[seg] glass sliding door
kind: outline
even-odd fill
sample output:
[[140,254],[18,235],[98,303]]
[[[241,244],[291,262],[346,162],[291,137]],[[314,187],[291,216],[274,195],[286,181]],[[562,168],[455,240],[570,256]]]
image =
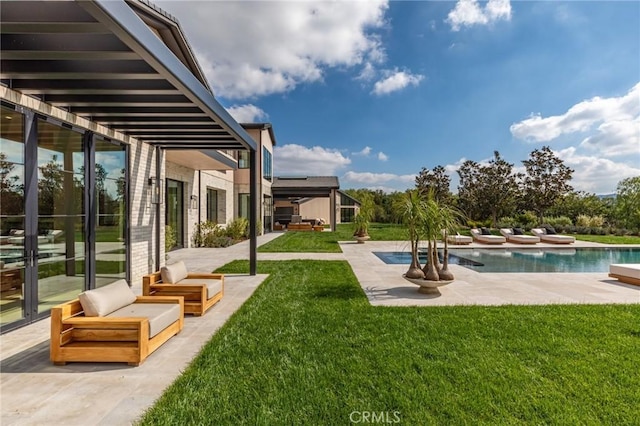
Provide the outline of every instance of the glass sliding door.
[[86,264],[85,259],[85,205],[84,201],[85,187],[85,150],[82,134],[67,128],[39,120],[37,128],[37,174],[38,178],[37,237],[31,241],[37,241],[37,248],[35,256],[37,271],[37,287],[38,313],[46,312],[53,306],[75,298],[85,287]]
[[168,245],[168,250],[185,247],[184,242],[184,182],[166,179],[166,211],[165,234],[165,241],[172,236],[174,240],[173,243]]
[[264,208],[263,221],[264,232],[266,233],[272,231],[273,205],[273,201],[272,196],[264,195],[263,204]]
[[26,251],[24,243],[25,237],[25,198],[24,194],[25,168],[24,118],[21,113],[2,107],[1,111],[0,142],[0,323],[3,325],[24,320],[26,316],[25,307],[25,288],[24,284]]
[[4,332],[47,316],[52,306],[74,299],[82,291],[109,283],[120,278],[127,278],[127,238],[128,234],[127,155],[126,146],[103,140],[86,131],[35,114],[31,111],[18,107],[14,110],[3,106],[1,110],[0,173],[0,331]]
[[96,198],[95,251],[96,255],[95,272],[95,286],[100,287],[119,279],[126,279],[127,263],[127,208],[126,201],[127,197],[126,184],[126,151],[124,146],[106,141],[98,138],[95,142],[95,188]]

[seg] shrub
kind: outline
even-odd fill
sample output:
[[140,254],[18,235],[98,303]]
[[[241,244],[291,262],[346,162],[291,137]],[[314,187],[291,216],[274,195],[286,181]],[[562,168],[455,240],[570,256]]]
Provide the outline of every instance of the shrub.
[[[570,226],[572,225],[572,221],[569,217],[565,216],[559,216],[557,217],[551,217],[545,218],[545,222],[554,227],[559,227]],[[586,225],[584,226],[588,226],[590,225]]]
[[248,220],[244,217],[240,217],[235,219],[227,225],[226,230],[226,235],[234,240],[240,240],[244,238],[248,238],[249,224]]
[[193,243],[195,247],[216,247],[211,245],[210,240],[213,238],[225,235],[225,230],[221,226],[214,222],[209,221],[197,224],[196,225],[196,229],[193,236]]
[[500,218],[497,222],[497,227],[500,228],[512,228],[517,226],[518,224],[516,220],[512,217],[507,216],[507,217]]
[[517,224],[527,229],[533,228],[537,225],[538,221],[537,215],[535,213],[528,211],[524,212],[516,215],[514,218]]
[[165,253],[169,252],[177,243],[177,239],[175,230],[169,225],[165,225]]

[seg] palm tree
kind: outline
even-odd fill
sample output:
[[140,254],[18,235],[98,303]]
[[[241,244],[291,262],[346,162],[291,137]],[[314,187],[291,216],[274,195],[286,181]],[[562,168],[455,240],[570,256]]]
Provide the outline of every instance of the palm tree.
[[358,242],[364,242],[363,238],[368,237],[368,228],[373,216],[373,200],[369,194],[363,194],[360,205],[359,210],[357,214],[354,218],[354,232],[353,236],[361,238]]
[[462,215],[459,211],[452,207],[444,204],[439,204],[439,210],[440,226],[442,230],[444,243],[443,263],[439,271],[439,276],[441,280],[453,280],[454,276],[448,268],[448,259],[449,255],[448,250],[448,236],[450,232],[455,232],[460,224],[462,217]]
[[423,233],[428,242],[427,263],[423,269],[425,276],[425,280],[434,281],[439,281],[440,279],[437,266],[436,266],[438,262],[436,241],[441,230],[441,221],[439,213],[440,209],[438,203],[434,197],[433,191],[429,191],[424,202],[424,210]]
[[394,204],[394,210],[403,223],[407,228],[408,235],[411,246],[411,264],[405,275],[407,278],[416,279],[424,278],[424,273],[421,268],[418,256],[418,247],[421,235],[421,232],[425,218],[425,205],[417,190],[409,190],[403,194],[401,198]]

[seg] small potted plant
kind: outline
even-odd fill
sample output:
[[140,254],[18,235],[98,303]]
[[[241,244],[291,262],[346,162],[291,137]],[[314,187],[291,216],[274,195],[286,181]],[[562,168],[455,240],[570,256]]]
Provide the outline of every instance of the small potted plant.
[[358,212],[354,218],[354,237],[358,243],[363,244],[366,240],[370,239],[368,232],[369,225],[373,214],[373,201],[369,195],[370,194],[365,194],[361,201],[360,207]]

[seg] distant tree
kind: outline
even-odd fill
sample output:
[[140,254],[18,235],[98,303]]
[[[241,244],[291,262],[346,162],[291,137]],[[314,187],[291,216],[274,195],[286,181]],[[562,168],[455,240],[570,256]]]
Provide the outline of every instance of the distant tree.
[[15,168],[15,164],[7,159],[6,153],[0,151],[0,214],[5,215],[14,215],[21,214],[24,208],[23,191],[23,185],[20,184],[20,177],[16,174],[12,174]]
[[483,219],[483,213],[479,201],[481,197],[480,183],[481,165],[473,160],[466,160],[459,168],[457,172],[459,176],[458,195],[458,203],[461,210],[465,212],[468,218],[476,220]]
[[573,191],[560,198],[556,203],[548,209],[547,216],[565,216],[570,218],[575,225],[578,215],[597,216],[602,216],[606,218],[611,218],[612,212],[613,198],[601,198],[595,194],[582,191]]
[[57,160],[57,155],[54,155],[50,161],[40,168],[40,177],[38,181],[39,201],[39,215],[53,215],[55,210],[54,207],[56,202],[60,202],[64,199],[63,194],[63,183],[64,173],[61,165]]
[[554,154],[549,147],[545,146],[531,152],[529,159],[523,161],[526,172],[523,182],[523,198],[526,205],[538,215],[538,219],[542,224],[545,212],[551,207],[554,206],[559,199],[574,189],[569,183],[571,181],[574,170],[566,166],[563,161]]
[[458,171],[460,178],[460,184],[458,188],[458,203],[462,210],[470,217],[477,220],[491,219],[492,226],[496,227],[498,218],[510,214],[515,208],[519,192],[518,182],[521,176],[513,172],[513,164],[509,163],[503,159],[498,151],[494,151],[494,158],[486,165],[482,165],[476,162],[468,160],[462,164]]
[[435,199],[435,200],[448,204],[451,198],[450,185],[451,179],[443,166],[439,165],[432,170],[423,167],[415,179],[415,185],[421,195],[424,199],[431,190]]
[[640,231],[640,176],[625,179],[619,182],[617,188],[617,194],[615,202],[615,215],[618,223],[626,228],[636,232]]

